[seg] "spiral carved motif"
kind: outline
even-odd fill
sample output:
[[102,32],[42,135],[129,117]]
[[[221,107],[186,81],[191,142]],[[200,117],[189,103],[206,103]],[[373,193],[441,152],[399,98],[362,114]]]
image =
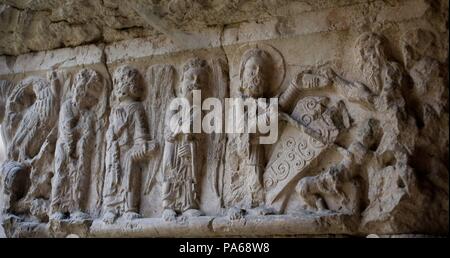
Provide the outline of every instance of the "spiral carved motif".
[[306,101],[305,106],[308,111],[310,111],[314,110],[317,106],[318,102],[313,98],[308,98]]
[[306,114],[301,117],[301,121],[303,122],[305,126],[308,126],[313,120],[312,116],[311,116],[307,114]]
[[275,178],[279,181],[284,180],[287,176],[289,174],[290,166],[288,161],[285,161],[279,164],[278,165],[274,171],[275,173]]

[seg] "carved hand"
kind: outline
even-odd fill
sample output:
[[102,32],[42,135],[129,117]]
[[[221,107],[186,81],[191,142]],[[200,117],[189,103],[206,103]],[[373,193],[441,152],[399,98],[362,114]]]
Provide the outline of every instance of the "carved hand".
[[133,160],[142,160],[146,155],[146,153],[145,146],[139,146],[141,147],[137,147],[132,151],[132,155],[131,155]]
[[134,160],[141,160],[148,157],[151,153],[155,152],[158,148],[158,144],[152,141],[148,141],[144,143],[141,143],[143,144],[137,146],[133,152],[132,156]]
[[327,86],[330,84],[330,80],[327,78],[323,76],[310,74],[305,74],[303,78],[303,86],[306,88],[310,88],[310,89],[314,88],[318,88]]
[[157,142],[153,141],[150,141],[146,143],[146,148],[148,153],[152,153],[158,150],[159,148],[159,144]]
[[171,143],[175,142],[177,134],[170,133],[170,134],[166,136],[166,141],[171,142]]
[[58,75],[56,71],[57,70],[51,70],[47,75],[47,77],[51,84],[51,90],[54,95],[58,95],[58,90],[60,89]]

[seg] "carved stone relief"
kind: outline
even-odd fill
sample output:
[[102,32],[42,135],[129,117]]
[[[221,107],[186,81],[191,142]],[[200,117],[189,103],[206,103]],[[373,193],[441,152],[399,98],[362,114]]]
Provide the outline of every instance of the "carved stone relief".
[[[198,183],[200,174],[202,167],[202,155],[199,143],[202,139],[202,134],[186,133],[182,131],[180,127],[176,127],[171,130],[166,130],[165,148],[163,162],[163,169],[164,179],[162,189],[163,209],[163,218],[166,220],[174,220],[178,213],[187,216],[199,216],[203,214],[199,209],[199,187]],[[209,67],[205,60],[196,58],[188,61],[183,67],[178,97],[185,98],[189,101],[191,108],[181,112],[189,112],[188,117],[194,122],[197,116],[201,116],[197,110],[201,110],[193,101],[193,91],[207,88],[209,83]],[[167,120],[167,127],[171,126]],[[169,120],[169,115],[166,119]]]
[[[98,60],[88,63],[58,64],[18,75],[14,73],[0,75],[0,122],[7,156],[0,166],[1,220],[7,236],[51,236],[62,237],[72,234],[87,236],[257,236],[316,234],[341,234],[364,235],[372,232],[386,234],[420,232],[440,234],[448,228],[448,76],[439,33],[419,27],[391,32],[363,28],[349,30],[346,37],[339,37],[328,31],[322,35],[297,35],[258,42],[232,43],[186,51],[152,49],[151,54],[138,56],[130,47],[130,57],[115,55],[114,45],[102,50]],[[260,130],[246,131],[251,125],[239,120],[244,132],[222,132],[185,131],[180,123],[172,124],[174,115],[187,115],[190,124],[207,116],[214,116],[222,129],[226,129],[228,98],[258,103],[258,108],[269,105],[271,97],[278,101],[276,107],[263,108],[257,115],[267,122],[276,116],[277,139],[273,144],[263,144],[258,140],[269,133]],[[168,9],[173,20],[184,20],[193,14],[184,10],[189,6],[203,8],[197,1],[169,1]],[[212,115],[202,100],[216,97],[221,109]],[[190,109],[170,109],[176,99],[186,99]],[[247,106],[241,118],[255,116]],[[200,104],[196,100],[196,91],[201,91]],[[295,44],[316,43],[309,48]]]
[[90,219],[90,215],[86,211],[87,191],[90,180],[96,140],[96,132],[99,133],[100,127],[97,121],[102,119],[106,111],[105,106],[107,93],[101,75],[93,69],[83,69],[77,73],[72,90],[71,97],[63,103],[60,112],[58,138],[56,145],[54,168],[55,173],[53,178],[52,187],[51,215],[50,219],[57,220],[69,219],[74,220],[85,220]]
[[[36,217],[41,220],[47,220],[49,206],[52,168],[51,163],[53,159],[52,155],[56,139],[57,131],[55,125],[58,118],[59,103],[58,98],[58,82],[56,76],[53,72],[49,80],[39,77],[30,77],[21,81],[11,90],[6,103],[4,122],[4,132],[7,139],[7,159],[3,167],[3,173],[11,180],[8,186],[11,195],[17,196],[16,190],[22,193],[21,198],[9,209],[8,214],[25,214]],[[29,178],[25,181],[27,186],[13,184],[25,176]],[[28,175],[20,175],[24,173]]]
[[[264,147],[258,143],[258,139],[260,132],[253,133],[245,132],[241,134],[232,135],[228,138],[225,161],[224,196],[224,204],[229,210],[228,214],[231,219],[238,219],[242,217],[246,211],[260,215],[273,213],[273,211],[265,207],[264,196],[264,191],[262,179],[266,164]],[[260,98],[266,96],[268,91],[273,87],[271,78],[271,71],[274,61],[269,53],[263,49],[257,48],[250,48],[243,54],[240,65],[239,72],[240,85],[239,86],[239,97],[244,100]]]
[[140,217],[139,212],[141,181],[141,162],[147,160],[153,151],[157,148],[157,143],[150,141],[149,127],[143,105],[141,101],[143,90],[143,84],[142,77],[137,69],[128,66],[121,66],[114,71],[112,108],[109,119],[109,125],[106,137],[107,154],[106,159],[106,171],[103,196],[103,206],[104,210],[103,219],[106,223],[112,223],[118,216],[122,216],[128,220]]

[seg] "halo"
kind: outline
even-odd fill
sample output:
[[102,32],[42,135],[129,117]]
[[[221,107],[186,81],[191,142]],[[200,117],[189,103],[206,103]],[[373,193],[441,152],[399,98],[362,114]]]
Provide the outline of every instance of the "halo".
[[266,51],[272,59],[273,68],[272,66],[273,71],[271,75],[267,94],[271,96],[275,95],[282,84],[284,80],[286,71],[285,70],[285,65],[284,60],[281,54],[278,50],[271,46],[267,44],[261,43],[246,43],[238,48],[235,53],[233,60],[233,64],[239,64],[238,75],[240,79],[242,67],[244,65],[241,60],[247,52],[248,50],[256,48]]

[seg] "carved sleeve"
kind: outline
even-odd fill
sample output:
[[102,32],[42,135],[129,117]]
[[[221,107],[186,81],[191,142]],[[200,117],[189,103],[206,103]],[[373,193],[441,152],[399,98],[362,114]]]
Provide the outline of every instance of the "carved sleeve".
[[74,126],[74,117],[73,113],[71,109],[71,104],[69,100],[67,103],[66,101],[62,107],[62,109],[60,115],[60,119],[59,130],[61,139],[65,142],[69,144],[69,146],[72,145],[74,140],[72,130]]
[[133,139],[135,143],[141,143],[150,140],[149,131],[147,120],[143,106],[140,103],[135,105],[135,106],[132,110],[133,113],[135,126],[134,131],[134,135]]

